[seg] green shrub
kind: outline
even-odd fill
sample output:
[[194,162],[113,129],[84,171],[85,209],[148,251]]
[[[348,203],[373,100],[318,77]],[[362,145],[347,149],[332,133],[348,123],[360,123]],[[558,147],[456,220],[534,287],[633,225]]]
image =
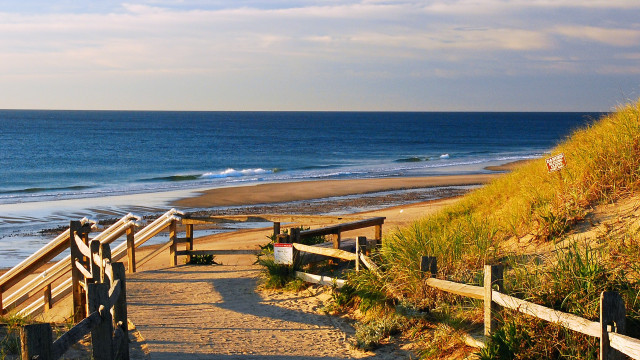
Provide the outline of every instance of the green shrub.
[[217,264],[214,260],[214,255],[209,254],[206,254],[202,255],[191,255],[190,259],[189,264],[200,265],[208,265]]

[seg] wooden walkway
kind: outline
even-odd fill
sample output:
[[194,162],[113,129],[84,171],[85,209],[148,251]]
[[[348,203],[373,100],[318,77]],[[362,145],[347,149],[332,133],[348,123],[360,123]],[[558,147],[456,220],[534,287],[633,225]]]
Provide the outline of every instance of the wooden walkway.
[[185,265],[176,267],[142,272],[131,275],[127,280],[127,294],[130,318],[146,341],[151,354],[151,359],[241,359],[342,359],[353,358],[355,353],[351,350],[345,340],[345,333],[339,329],[341,320],[317,313],[318,301],[307,294],[292,299],[275,294],[261,295],[255,291],[260,268],[256,266],[206,266]]

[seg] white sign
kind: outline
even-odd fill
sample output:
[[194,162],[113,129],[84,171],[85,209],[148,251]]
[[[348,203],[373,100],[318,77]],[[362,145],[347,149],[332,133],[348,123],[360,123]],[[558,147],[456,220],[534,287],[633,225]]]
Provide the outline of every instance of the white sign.
[[548,169],[549,172],[559,171],[560,170],[566,166],[566,160],[563,153],[557,155],[547,159],[546,158],[546,162]]
[[289,243],[274,243],[274,260],[276,264],[280,264],[293,265],[293,244]]

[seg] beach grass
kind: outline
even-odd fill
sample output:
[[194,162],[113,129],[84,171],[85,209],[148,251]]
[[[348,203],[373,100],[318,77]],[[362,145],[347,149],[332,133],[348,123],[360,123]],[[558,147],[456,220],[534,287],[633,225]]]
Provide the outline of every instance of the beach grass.
[[[458,202],[434,215],[397,230],[386,237],[379,258],[385,285],[361,285],[358,292],[378,294],[381,289],[393,288],[396,296],[386,293],[387,298],[400,297],[420,307],[430,307],[435,314],[445,301],[451,318],[480,306],[478,302],[442,294],[425,286],[419,267],[420,256],[436,256],[438,263],[438,277],[469,284],[482,285],[482,265],[502,263],[508,267],[505,276],[507,292],[524,299],[597,321],[600,291],[613,290],[621,293],[626,303],[629,334],[639,333],[640,315],[640,268],[640,235],[632,227],[620,232],[604,232],[590,241],[568,241],[575,226],[584,222],[595,206],[610,203],[638,193],[640,189],[640,102],[629,104],[575,132],[551,151],[551,155],[564,154],[568,166],[557,172],[548,173],[544,159],[533,160],[510,173],[469,194]],[[592,358],[598,354],[594,339],[513,313],[506,313],[502,329],[495,333],[480,358],[502,359],[511,358]],[[540,248],[536,251],[524,253],[522,243]],[[424,357],[437,358],[444,354],[436,352]],[[522,344],[527,344],[527,351],[523,352]]]

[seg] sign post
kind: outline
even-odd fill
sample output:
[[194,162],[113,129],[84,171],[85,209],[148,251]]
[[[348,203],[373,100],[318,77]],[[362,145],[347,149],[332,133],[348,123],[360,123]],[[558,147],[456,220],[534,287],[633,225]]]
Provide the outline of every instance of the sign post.
[[293,244],[289,243],[274,243],[274,262],[277,264],[293,265]]

